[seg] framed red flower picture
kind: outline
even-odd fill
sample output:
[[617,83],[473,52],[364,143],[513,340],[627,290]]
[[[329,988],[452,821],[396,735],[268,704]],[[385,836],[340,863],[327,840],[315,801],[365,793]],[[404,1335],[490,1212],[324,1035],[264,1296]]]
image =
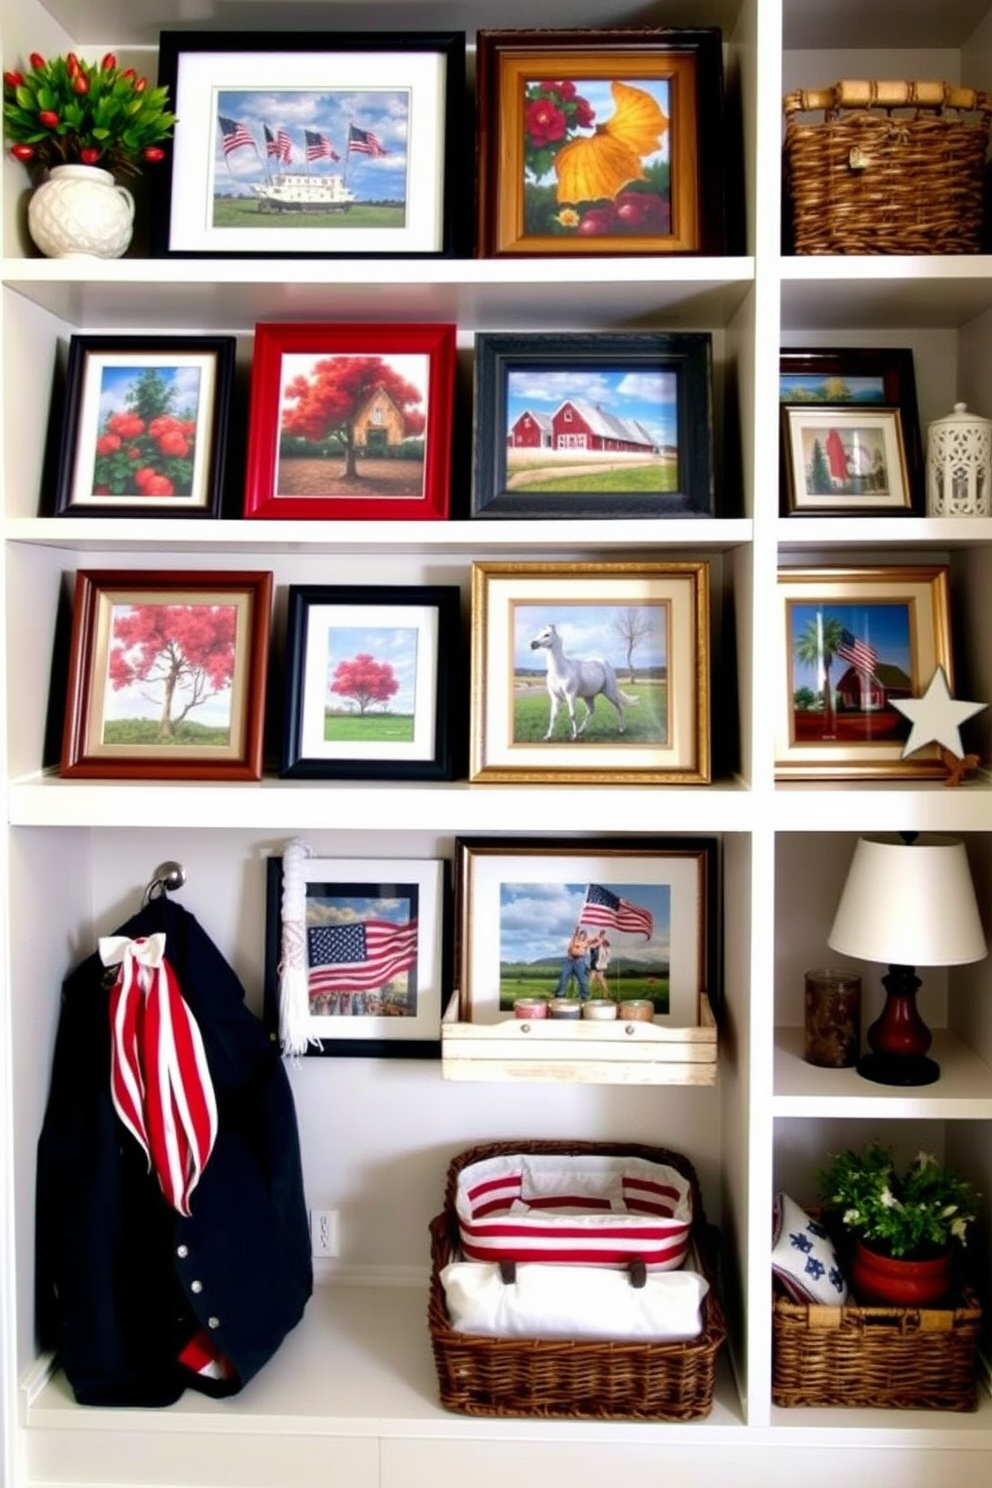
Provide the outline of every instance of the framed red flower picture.
[[442,520],[448,516],[456,328],[449,324],[262,324],[255,329],[244,515],[249,518],[321,520]]

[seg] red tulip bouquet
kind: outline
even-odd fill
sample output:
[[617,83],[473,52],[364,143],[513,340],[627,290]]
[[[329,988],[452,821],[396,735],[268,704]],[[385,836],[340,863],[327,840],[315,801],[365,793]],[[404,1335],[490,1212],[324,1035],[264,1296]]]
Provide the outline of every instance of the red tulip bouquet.
[[12,70],[4,72],[4,128],[14,156],[33,172],[67,164],[94,165],[119,176],[137,176],[145,164],[163,159],[162,143],[168,138],[176,117],[168,109],[167,88],[153,87],[131,67],[120,69],[113,53],[107,53],[99,63],[84,62],[73,53],[49,60],[32,52],[27,72]]

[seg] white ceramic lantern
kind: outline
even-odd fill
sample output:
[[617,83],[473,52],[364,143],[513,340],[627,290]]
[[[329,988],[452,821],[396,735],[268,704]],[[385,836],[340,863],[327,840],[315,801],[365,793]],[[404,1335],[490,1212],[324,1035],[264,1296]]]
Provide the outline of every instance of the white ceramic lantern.
[[927,515],[932,516],[988,516],[992,507],[992,421],[968,412],[965,403],[956,403],[950,415],[932,422],[928,428],[927,471]]

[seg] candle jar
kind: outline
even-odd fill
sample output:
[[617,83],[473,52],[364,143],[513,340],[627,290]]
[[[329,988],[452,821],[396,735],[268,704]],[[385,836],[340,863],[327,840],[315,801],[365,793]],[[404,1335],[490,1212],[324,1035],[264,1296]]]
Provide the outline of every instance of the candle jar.
[[832,969],[816,969],[805,972],[804,1060],[810,1064],[831,1068],[855,1067],[859,1056],[861,979],[858,974]]

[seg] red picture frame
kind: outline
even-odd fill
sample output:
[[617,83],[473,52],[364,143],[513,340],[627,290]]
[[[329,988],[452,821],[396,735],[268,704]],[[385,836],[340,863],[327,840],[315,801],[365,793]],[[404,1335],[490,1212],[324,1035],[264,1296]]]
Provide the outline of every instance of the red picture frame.
[[263,771],[263,728],[273,582],[269,571],[166,571],[152,570],[79,570],[76,575],[60,774],[66,778],[259,781]]
[[255,329],[244,511],[245,518],[379,521],[442,520],[448,517],[456,345],[454,324],[342,324],[260,323]]

